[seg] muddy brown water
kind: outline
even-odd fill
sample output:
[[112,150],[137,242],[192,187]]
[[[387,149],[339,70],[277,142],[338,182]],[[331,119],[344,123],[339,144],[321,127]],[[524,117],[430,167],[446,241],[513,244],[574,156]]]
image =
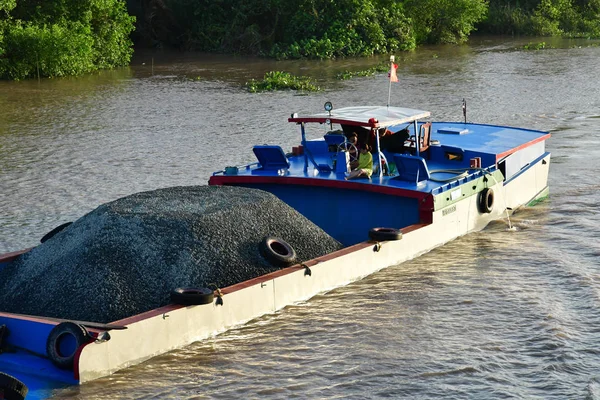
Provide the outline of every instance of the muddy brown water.
[[[600,148],[600,49],[594,41],[545,40],[554,48],[537,51],[519,49],[532,39],[476,38],[469,45],[429,47],[397,56],[399,83],[393,86],[391,104],[430,110],[436,120],[461,120],[461,99],[467,99],[469,121],[517,126],[552,131],[547,147],[552,153],[549,200],[514,214],[515,231],[508,231],[506,221],[495,222],[482,232],[465,236],[410,262],[388,268],[361,281],[260,318],[244,326],[81,386],[45,393],[47,397],[91,399],[120,398],[416,398],[523,398],[527,399],[600,398],[600,236],[600,183]],[[77,78],[0,83],[0,253],[36,245],[44,234],[61,223],[74,220],[104,203],[135,192],[171,186],[205,184],[212,172],[225,166],[253,162],[252,144],[281,144],[286,150],[300,141],[297,127],[285,121],[291,113],[321,111],[324,101],[332,101],[335,107],[386,104],[388,89],[386,74],[343,81],[335,79],[337,72],[374,67],[381,59],[281,62],[236,57],[155,53],[137,54],[130,67]],[[251,94],[242,89],[243,83],[273,69],[316,77],[323,92],[304,94],[289,91]]]

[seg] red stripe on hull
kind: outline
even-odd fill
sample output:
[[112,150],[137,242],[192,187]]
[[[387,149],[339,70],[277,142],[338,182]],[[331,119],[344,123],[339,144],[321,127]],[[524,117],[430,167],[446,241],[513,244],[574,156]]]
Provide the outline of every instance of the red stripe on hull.
[[337,123],[345,125],[354,126],[359,126],[373,128],[378,128],[379,126],[378,122],[371,123],[367,122],[366,123],[357,121],[351,121],[344,119],[340,119],[333,117],[329,118],[321,117],[307,117],[305,118],[289,118],[287,122],[306,123],[325,123],[328,119],[332,124]]
[[431,196],[430,194],[406,189],[360,183],[349,181],[339,181],[309,178],[299,177],[252,176],[247,176],[237,175],[235,176],[212,176],[209,180],[209,185],[261,184],[295,185],[355,190],[376,193],[401,197],[415,198],[421,200]]
[[7,262],[11,262],[19,256],[26,253],[32,249],[33,248],[27,248],[27,249],[11,252],[4,254],[0,255],[0,264]]

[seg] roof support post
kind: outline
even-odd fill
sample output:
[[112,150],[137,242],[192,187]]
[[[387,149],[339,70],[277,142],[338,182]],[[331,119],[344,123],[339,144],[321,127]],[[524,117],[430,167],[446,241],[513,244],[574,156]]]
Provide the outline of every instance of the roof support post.
[[379,177],[383,177],[383,171],[381,159],[381,152],[380,145],[379,130],[376,128],[372,128],[375,132],[377,150],[377,154],[378,160],[377,160],[379,167]]
[[304,172],[307,173],[308,169],[308,159],[306,147],[306,142],[305,123],[303,122],[299,125],[301,125],[301,135],[302,139],[301,142],[303,147],[304,163]]
[[418,121],[415,119],[413,122],[414,129],[415,135],[415,152],[416,156],[420,156],[420,132],[418,128]]

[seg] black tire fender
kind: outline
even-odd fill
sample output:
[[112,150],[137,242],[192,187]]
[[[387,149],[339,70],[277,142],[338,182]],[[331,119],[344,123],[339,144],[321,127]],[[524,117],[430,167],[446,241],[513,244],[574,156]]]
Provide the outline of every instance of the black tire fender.
[[213,302],[214,296],[214,291],[208,288],[203,287],[201,288],[196,288],[188,287],[186,288],[177,288],[172,291],[170,295],[171,302],[176,304],[189,306],[190,305],[196,305],[209,304]]
[[79,348],[84,344],[92,340],[85,327],[76,323],[67,321],[68,322],[61,322],[52,329],[47,339],[46,346],[47,355],[54,365],[62,369],[72,369],[75,356]]
[[370,229],[369,234],[369,239],[375,241],[389,241],[398,240],[402,239],[402,233],[399,229],[393,228],[378,227]]
[[0,372],[0,398],[7,400],[24,400],[28,392],[28,388],[24,383],[12,376],[4,373]]
[[480,193],[478,199],[478,206],[480,213],[489,213],[493,210],[494,200],[494,194],[493,189],[489,188],[484,188]]
[[45,242],[70,225],[73,223],[71,222],[67,222],[56,227],[44,235],[40,240],[41,244]]
[[271,264],[278,267],[286,267],[293,264],[296,260],[297,255],[293,247],[283,240],[277,237],[267,236],[259,243],[259,250],[262,256]]

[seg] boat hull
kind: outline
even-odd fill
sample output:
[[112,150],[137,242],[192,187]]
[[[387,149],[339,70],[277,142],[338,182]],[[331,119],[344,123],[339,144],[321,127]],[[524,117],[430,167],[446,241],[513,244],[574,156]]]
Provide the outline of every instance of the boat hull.
[[[416,223],[401,229],[402,236],[400,240],[382,242],[366,241],[347,247],[339,251],[266,275],[222,289],[216,300],[211,304],[186,307],[171,305],[114,323],[127,326],[127,330],[111,331],[111,340],[103,343],[90,343],[81,350],[78,361],[78,379],[83,382],[95,379],[163,353],[212,336],[266,314],[272,313],[289,305],[307,300],[316,295],[353,282],[384,268],[407,261],[468,233],[483,229],[492,221],[506,216],[504,208],[497,206],[489,213],[481,215],[477,196],[471,196],[433,212],[431,223]],[[502,181],[497,183],[491,189],[498,193],[497,205],[505,201]]]
[[[461,236],[484,229],[491,221],[502,219],[522,206],[538,201],[548,195],[548,176],[551,154],[544,151],[545,136],[518,147],[505,154],[494,154],[496,163],[451,182],[422,187],[418,176],[411,184],[385,186],[374,177],[369,182],[346,182],[341,178],[319,179],[318,173],[311,175],[305,172],[297,177],[280,176],[280,171],[258,170],[256,166],[246,166],[246,176],[228,176],[224,171],[211,178],[210,184],[244,186],[269,191],[297,210],[346,246],[342,250],[228,287],[216,290],[214,302],[203,305],[185,306],[172,304],[112,323],[125,329],[98,326],[89,328],[90,335],[99,339],[105,331],[110,334],[102,340],[92,340],[80,346],[75,353],[72,370],[57,369],[48,359],[46,344],[51,331],[60,321],[46,318],[0,313],[0,326],[5,325],[11,333],[5,339],[5,344],[19,350],[13,353],[0,353],[0,372],[15,373],[27,384],[29,374],[36,377],[29,380],[41,390],[63,384],[77,384],[102,377],[169,351],[215,335],[259,317],[357,280],[384,268],[407,261]],[[378,242],[367,240],[370,230],[376,226],[400,229],[402,236],[396,240]],[[22,254],[27,250],[0,256],[0,268]],[[459,154],[447,146],[437,149],[440,154]]]
[[504,189],[506,201],[506,207],[511,213],[521,207],[540,200],[548,196],[549,191],[548,186],[548,179],[550,164],[550,153],[544,153],[543,155],[527,165],[516,174],[504,183]]
[[[446,208],[433,213],[434,222],[430,224],[416,224],[402,229],[402,239],[380,243],[365,241],[328,255],[223,289],[221,299],[207,305],[183,307],[172,305],[114,323],[127,326],[127,330],[111,331],[111,340],[101,343],[90,343],[81,350],[78,361],[78,379],[83,382],[98,378],[163,353],[212,336],[245,323],[262,315],[272,313],[288,305],[307,300],[315,295],[351,283],[386,267],[398,264],[416,257],[466,233],[470,230],[481,229],[487,224],[477,219],[468,218],[469,213],[475,213],[478,207],[474,198],[448,207],[455,207],[456,211],[448,213]],[[486,218],[487,222],[500,216],[500,211],[491,214]],[[500,184],[495,188],[500,190]]]

